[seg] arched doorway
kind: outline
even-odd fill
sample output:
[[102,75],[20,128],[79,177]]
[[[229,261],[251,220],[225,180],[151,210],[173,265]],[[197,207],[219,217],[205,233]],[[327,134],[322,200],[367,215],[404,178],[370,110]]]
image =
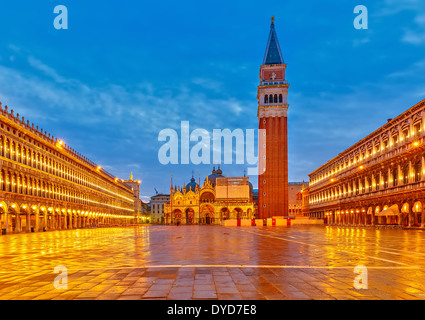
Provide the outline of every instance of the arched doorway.
[[0,227],[2,234],[6,234],[7,230],[7,218],[6,209],[7,211],[6,203],[4,202],[0,202]]
[[213,224],[214,222],[214,208],[210,205],[203,205],[201,208],[201,221],[199,221],[203,224]]
[[10,232],[16,233],[21,231],[20,211],[19,207],[15,204],[14,203],[9,206],[8,218],[9,230]]
[[418,201],[414,203],[412,210],[414,213],[414,225],[417,226],[423,226],[423,216],[422,203],[419,201]]
[[182,219],[181,214],[182,213],[176,213],[175,216],[175,224],[180,225],[181,223],[181,217]]
[[247,219],[252,219],[253,218],[252,211],[250,208],[247,210]]
[[230,212],[228,208],[226,207],[222,207],[224,208],[221,208],[220,212],[220,216],[221,220],[225,220],[229,219],[230,215]]
[[194,210],[191,208],[189,208],[185,210],[186,218],[186,224],[193,224],[194,214]]
[[412,220],[410,214],[410,207],[408,203],[404,203],[401,210],[403,219],[403,226],[411,226]]
[[243,219],[243,210],[240,208],[235,208],[234,211],[234,215],[237,220]]
[[202,193],[200,197],[200,202],[203,203],[211,203],[215,201],[215,197],[213,193],[210,191],[206,191]]
[[182,217],[182,213],[181,210],[177,209],[176,208],[173,212],[171,222],[171,224],[181,224]]

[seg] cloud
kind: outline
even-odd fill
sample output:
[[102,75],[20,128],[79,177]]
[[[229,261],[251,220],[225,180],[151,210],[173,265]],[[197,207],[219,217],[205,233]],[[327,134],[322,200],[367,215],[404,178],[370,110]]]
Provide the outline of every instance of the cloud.
[[[383,16],[394,16],[399,15],[403,13],[408,13],[414,17],[411,20],[410,25],[405,23],[405,27],[402,36],[400,40],[405,43],[416,45],[420,45],[425,43],[425,14],[423,13],[424,7],[423,0],[405,0],[401,1],[397,0],[385,0],[377,5],[377,9],[374,13],[374,16],[378,17]],[[395,16],[391,19],[397,19]]]
[[[244,113],[256,103],[250,99],[243,101],[233,97],[225,98],[221,95],[211,96],[207,90],[199,89],[190,82],[181,84],[177,87],[159,87],[149,83],[137,83],[124,86],[112,83],[99,86],[90,84],[78,79],[72,79],[60,74],[56,69],[34,56],[16,47],[12,51],[21,57],[19,66],[10,64],[0,63],[0,100],[30,121],[43,128],[56,137],[61,137],[71,146],[101,165],[106,170],[119,177],[128,177],[131,170],[135,177],[148,178],[153,181],[158,179],[159,172],[170,170],[158,164],[157,153],[160,146],[157,139],[159,131],[167,127],[180,131],[180,121],[190,120],[190,129],[203,128],[210,131],[215,128],[227,128],[234,124],[246,123]],[[206,80],[197,82],[205,85]]]
[[383,0],[382,2],[377,4],[377,8],[378,8],[374,14],[376,16],[388,16],[397,14],[403,11],[411,11],[420,12],[420,9],[423,9],[423,0],[402,0],[404,1],[396,0]]
[[222,89],[222,83],[221,83],[218,81],[212,79],[202,78],[196,78],[192,80],[193,83],[207,89],[212,90],[218,92]]
[[402,41],[408,43],[416,45],[420,45],[424,43],[425,43],[425,34],[421,33],[416,33],[410,30],[407,30],[403,36],[402,39]]
[[28,57],[28,62],[30,66],[50,77],[57,82],[62,83],[67,81],[62,77],[58,75],[56,71],[52,68],[46,65],[39,60],[31,56]]

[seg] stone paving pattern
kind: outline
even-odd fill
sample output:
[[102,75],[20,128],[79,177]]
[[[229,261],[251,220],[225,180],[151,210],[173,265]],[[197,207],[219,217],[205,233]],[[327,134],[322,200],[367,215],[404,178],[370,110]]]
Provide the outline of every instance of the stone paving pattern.
[[[174,300],[207,299],[219,300],[306,299],[386,299],[425,299],[425,233],[419,230],[382,230],[320,226],[264,227],[178,226],[140,226],[138,227],[84,229],[0,236],[0,253],[2,264],[0,272],[0,299],[6,300],[47,299],[95,299],[99,300],[166,299]],[[355,289],[353,283],[355,277],[354,268],[357,264],[368,267],[368,289]],[[57,265],[65,266],[68,271],[68,289],[56,289],[53,283],[58,274],[53,272]]]

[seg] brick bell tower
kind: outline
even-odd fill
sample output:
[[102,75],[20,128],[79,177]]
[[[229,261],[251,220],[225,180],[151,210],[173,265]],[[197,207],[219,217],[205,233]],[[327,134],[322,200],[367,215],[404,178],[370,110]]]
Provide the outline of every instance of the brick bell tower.
[[278,41],[274,25],[274,17],[272,17],[270,32],[264,57],[263,63],[260,67],[260,83],[258,87],[257,99],[258,99],[259,136],[258,200],[258,218],[270,218],[274,216],[288,216],[288,158],[287,135],[287,96],[289,84],[285,79],[285,73],[286,65],[284,62]]

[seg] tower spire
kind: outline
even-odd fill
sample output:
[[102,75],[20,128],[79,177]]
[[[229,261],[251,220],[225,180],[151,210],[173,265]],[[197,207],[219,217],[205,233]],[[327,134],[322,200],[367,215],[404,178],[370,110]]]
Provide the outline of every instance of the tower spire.
[[265,53],[263,61],[263,65],[278,64],[284,64],[284,59],[283,59],[276,33],[274,25],[274,15],[271,19],[271,24],[269,36]]

